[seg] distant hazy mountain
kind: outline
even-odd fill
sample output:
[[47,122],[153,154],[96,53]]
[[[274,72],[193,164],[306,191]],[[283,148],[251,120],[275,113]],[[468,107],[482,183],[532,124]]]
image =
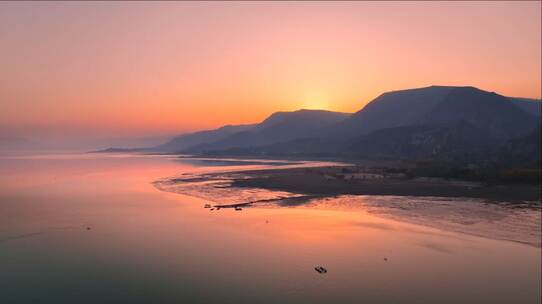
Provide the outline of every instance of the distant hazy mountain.
[[198,152],[229,149],[236,148],[257,147],[292,140],[297,138],[314,137],[318,136],[319,130],[342,121],[350,116],[350,114],[320,110],[299,110],[292,112],[278,112],[273,114],[262,122],[245,131],[239,132],[218,141],[204,144],[193,147],[187,150]]
[[509,150],[520,151],[521,141],[528,137],[532,142],[535,128],[540,125],[540,101],[522,98],[512,98],[470,87],[431,86],[423,88],[387,92],[377,97],[358,112],[350,114],[318,110],[302,110],[291,112],[277,112],[258,124],[233,126],[181,135],[164,144],[141,150],[146,151],[200,153],[218,155],[234,154],[339,156],[360,157],[369,156],[410,157],[426,157],[431,156],[448,157],[458,154],[493,150],[508,144]]
[[331,137],[324,137],[297,139],[259,147],[243,148],[232,148],[224,150],[209,152],[213,155],[238,155],[249,154],[254,155],[309,156],[340,156],[350,158],[368,157],[373,158],[419,159],[430,158],[447,158],[461,156],[467,153],[479,153],[499,147],[499,142],[483,131],[464,121],[452,124],[430,125],[413,125],[375,130],[368,134],[349,138]]
[[[427,157],[448,158],[463,154],[489,152],[500,147],[510,140],[516,138],[522,138],[531,133],[540,122],[540,116],[534,115],[540,106],[538,101],[504,97],[495,93],[483,91],[472,87],[453,87],[433,86],[425,88],[390,92],[378,97],[358,112],[334,124],[317,129],[317,132],[310,132],[305,135],[292,132],[289,139],[258,145],[245,145],[250,134],[243,134],[242,139],[236,142],[228,138],[228,145],[208,145],[202,151],[217,155],[239,154],[270,155],[292,155],[369,157],[389,157],[420,158]],[[253,140],[256,142],[260,139],[255,135]]]
[[165,143],[149,149],[150,150],[166,152],[175,152],[185,150],[201,144],[215,142],[223,139],[236,133],[245,131],[255,127],[255,125],[228,125],[218,128],[218,129],[202,131],[180,135]]
[[309,137],[318,135],[317,131],[323,128],[337,123],[347,118],[351,114],[319,110],[299,110],[292,112],[278,112],[273,114],[259,124],[241,125],[228,125],[217,129],[202,131],[180,135],[165,143],[154,147],[125,149],[123,148],[109,148],[98,152],[175,152],[198,153],[205,151],[220,150],[238,147],[253,147],[291,140],[297,138]]

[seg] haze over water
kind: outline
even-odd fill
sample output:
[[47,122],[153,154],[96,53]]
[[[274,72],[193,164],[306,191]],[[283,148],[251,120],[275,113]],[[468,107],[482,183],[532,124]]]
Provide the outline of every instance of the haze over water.
[[[152,182],[172,176],[202,172],[271,166],[252,162],[247,165],[181,160],[173,156],[111,155],[83,154],[75,155],[4,156],[0,160],[0,281],[2,303],[210,303],[362,303],[540,303],[540,246],[498,240],[408,223],[342,204],[340,199],[331,199],[323,206],[277,208],[272,206],[211,211],[202,207],[209,200],[158,190]],[[329,272],[323,275],[313,271],[316,265],[324,265]]]

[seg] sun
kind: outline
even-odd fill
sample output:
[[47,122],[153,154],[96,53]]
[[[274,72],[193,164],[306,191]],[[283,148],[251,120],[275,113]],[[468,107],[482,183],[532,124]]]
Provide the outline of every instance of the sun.
[[329,109],[329,105],[328,98],[325,94],[318,94],[312,93],[314,94],[309,94],[306,96],[301,104],[301,108],[305,109],[318,110],[327,110]]

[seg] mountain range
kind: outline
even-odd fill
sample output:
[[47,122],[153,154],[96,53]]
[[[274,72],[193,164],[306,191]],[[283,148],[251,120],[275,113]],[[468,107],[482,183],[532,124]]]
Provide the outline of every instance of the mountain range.
[[[180,135],[165,143],[154,147],[137,149],[141,151],[217,155],[287,155],[408,158],[453,157],[467,153],[487,154],[493,151],[512,151],[521,154],[522,142],[536,140],[536,128],[540,129],[541,104],[539,100],[509,97],[471,87],[431,86],[429,87],[387,92],[374,99],[359,111],[352,114],[318,110],[301,110],[290,112],[277,112],[258,124],[242,125],[229,125],[216,129]],[[536,153],[540,143],[523,144]]]

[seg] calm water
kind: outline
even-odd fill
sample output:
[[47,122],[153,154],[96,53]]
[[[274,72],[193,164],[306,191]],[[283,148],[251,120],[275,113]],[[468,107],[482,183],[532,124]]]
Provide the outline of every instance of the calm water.
[[[65,155],[33,157],[0,157],[0,303],[364,303],[540,303],[540,247],[457,232],[457,229],[431,228],[426,217],[423,227],[411,220],[402,221],[400,216],[383,216],[382,205],[375,211],[373,202],[381,198],[363,197],[364,204],[355,205],[352,199],[338,198],[295,208],[268,207],[213,211],[203,208],[206,199],[158,190],[152,183],[165,177],[188,173],[262,167],[257,163],[221,163],[189,160],[181,161],[166,157],[107,155]],[[514,227],[522,226],[510,220],[499,226],[501,218],[489,218],[505,236]],[[539,233],[529,230],[539,211],[527,214],[530,224],[515,233]],[[329,272],[323,275],[313,271],[315,265],[323,265]],[[391,198],[395,204],[401,204],[401,198]]]

